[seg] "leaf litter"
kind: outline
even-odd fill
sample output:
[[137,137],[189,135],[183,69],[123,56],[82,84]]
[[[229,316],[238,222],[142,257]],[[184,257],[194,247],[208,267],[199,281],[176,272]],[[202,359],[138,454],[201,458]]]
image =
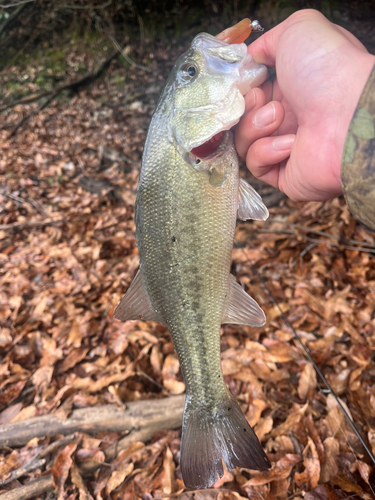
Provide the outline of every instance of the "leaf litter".
[[[286,199],[270,209],[270,221],[238,223],[232,269],[239,283],[263,306],[268,323],[260,328],[223,326],[221,342],[224,378],[258,435],[274,467],[267,472],[252,472],[245,469],[228,470],[211,490],[192,492],[185,491],[179,468],[181,431],[167,429],[157,432],[151,442],[135,442],[106,462],[105,450],[119,441],[122,435],[109,429],[92,436],[79,431],[72,442],[58,446],[59,436],[33,439],[23,447],[3,447],[0,451],[0,473],[3,494],[51,472],[59,499],[228,499],[262,498],[266,500],[294,498],[313,500],[372,497],[375,480],[375,468],[331,395],[327,394],[283,318],[252,270],[253,264],[354,422],[364,440],[375,454],[375,269],[373,232],[355,222],[341,198],[324,203],[294,203]],[[30,124],[9,140],[9,130],[2,128],[2,157],[0,161],[0,419],[2,426],[43,415],[56,415],[66,420],[74,409],[114,404],[122,408],[130,401],[159,399],[184,392],[184,385],[171,340],[163,325],[138,321],[122,324],[113,319],[113,312],[139,267],[135,240],[134,203],[142,150],[149,121],[167,72],[182,47],[166,48],[161,42],[155,45],[148,72],[113,61],[106,76],[71,98],[57,99],[30,120]],[[5,122],[19,120],[33,105],[20,105],[3,116]],[[41,466],[27,469],[27,465],[51,448]],[[267,201],[272,189],[254,180],[254,184]],[[25,474],[11,476],[25,466]],[[146,65],[146,53],[137,56]],[[94,462],[96,471],[87,473]]]

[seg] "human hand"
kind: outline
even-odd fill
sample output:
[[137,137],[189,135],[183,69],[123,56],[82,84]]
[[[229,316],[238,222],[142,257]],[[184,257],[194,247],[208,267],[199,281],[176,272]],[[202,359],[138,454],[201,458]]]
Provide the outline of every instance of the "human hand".
[[374,65],[375,59],[351,33],[327,20],[322,14],[313,10],[302,10],[294,14],[251,44],[248,49],[255,61],[276,68],[277,79],[272,82],[268,81],[245,96],[246,110],[236,130],[235,144],[239,155],[246,159],[246,164],[255,177],[261,179],[284,192],[293,200],[317,201],[330,199],[342,194],[340,178],[341,159],[346,135],[352,117],[363,89]]

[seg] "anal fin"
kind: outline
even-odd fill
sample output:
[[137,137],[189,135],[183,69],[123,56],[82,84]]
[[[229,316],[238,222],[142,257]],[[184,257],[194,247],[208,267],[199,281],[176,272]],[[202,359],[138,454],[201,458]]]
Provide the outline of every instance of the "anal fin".
[[244,291],[242,287],[237,283],[233,275],[230,273],[228,282],[227,303],[227,308],[221,324],[227,323],[238,324],[250,326],[260,326],[264,325],[266,321],[265,314],[256,301]]
[[252,186],[248,184],[244,179],[240,179],[239,191],[238,193],[239,199],[238,214],[238,218],[242,220],[252,219],[255,220],[265,220],[268,218],[269,214],[267,207],[264,204],[261,197]]
[[135,320],[139,319],[149,321],[155,321],[162,322],[162,321],[157,312],[153,308],[143,281],[141,268],[139,269],[134,279],[126,293],[118,305],[114,313],[114,317],[122,321]]

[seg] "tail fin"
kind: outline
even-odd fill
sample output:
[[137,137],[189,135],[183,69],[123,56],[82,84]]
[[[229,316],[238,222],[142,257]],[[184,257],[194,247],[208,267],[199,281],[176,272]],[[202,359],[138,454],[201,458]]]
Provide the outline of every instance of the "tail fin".
[[265,470],[271,467],[270,463],[256,435],[242,413],[237,403],[229,397],[212,411],[204,407],[195,407],[187,395],[183,423],[183,429],[181,445],[181,472],[186,487],[193,489],[207,488],[213,485],[223,474],[222,458],[229,471],[237,466],[257,470]]

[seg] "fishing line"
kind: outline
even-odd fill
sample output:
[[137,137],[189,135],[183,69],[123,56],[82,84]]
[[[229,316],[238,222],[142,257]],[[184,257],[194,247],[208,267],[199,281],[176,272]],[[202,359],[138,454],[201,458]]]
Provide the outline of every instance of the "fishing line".
[[[326,388],[328,393],[332,395],[345,417],[353,431],[359,440],[373,463],[375,464],[375,457],[363,439],[347,412],[343,405],[332,389],[321,371],[306,348],[301,339],[282,310],[275,298],[273,296],[267,284],[258,271],[248,258],[243,248],[242,251],[247,261],[250,265],[254,274],[256,275],[267,293],[271,301],[278,309],[283,319],[292,332],[295,338],[302,348],[307,358],[314,368],[316,372]],[[235,243],[239,246],[237,242]]]

